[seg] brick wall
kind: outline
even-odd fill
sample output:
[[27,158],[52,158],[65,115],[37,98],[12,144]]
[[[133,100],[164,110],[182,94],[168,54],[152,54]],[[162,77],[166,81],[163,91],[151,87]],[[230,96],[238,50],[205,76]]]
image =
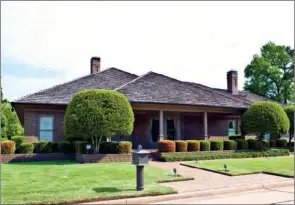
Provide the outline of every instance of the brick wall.
[[93,154],[88,155],[82,154],[76,154],[76,156],[75,158],[77,162],[82,163],[89,163],[106,162],[130,162],[131,164],[132,159],[132,155],[130,154],[97,154],[91,155]]
[[18,162],[40,161],[44,161],[61,160],[73,160],[75,159],[75,155],[73,154],[55,153],[38,153],[34,154],[1,154],[1,163]]

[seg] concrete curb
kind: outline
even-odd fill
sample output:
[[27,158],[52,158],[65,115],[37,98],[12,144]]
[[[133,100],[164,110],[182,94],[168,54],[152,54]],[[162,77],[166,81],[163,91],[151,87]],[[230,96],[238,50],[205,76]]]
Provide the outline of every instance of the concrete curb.
[[228,188],[223,188],[206,190],[202,190],[194,192],[190,192],[177,194],[173,194],[157,196],[142,197],[125,199],[116,200],[104,201],[85,203],[83,204],[144,204],[160,202],[167,201],[182,199],[186,199],[201,196],[199,197],[210,196],[228,194],[236,193],[239,192],[250,191],[269,188],[273,188],[289,186],[294,186],[294,180],[288,180],[284,181],[276,182],[264,184],[257,184],[245,186],[232,187]]

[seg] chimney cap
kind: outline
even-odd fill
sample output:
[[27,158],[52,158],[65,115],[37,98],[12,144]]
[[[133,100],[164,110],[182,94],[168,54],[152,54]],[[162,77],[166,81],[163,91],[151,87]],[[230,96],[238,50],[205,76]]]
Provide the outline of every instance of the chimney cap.
[[94,56],[90,59],[92,60],[96,60],[100,61],[101,59],[101,58],[97,56]]
[[227,74],[233,73],[236,74],[239,72],[236,70],[232,69],[227,72]]

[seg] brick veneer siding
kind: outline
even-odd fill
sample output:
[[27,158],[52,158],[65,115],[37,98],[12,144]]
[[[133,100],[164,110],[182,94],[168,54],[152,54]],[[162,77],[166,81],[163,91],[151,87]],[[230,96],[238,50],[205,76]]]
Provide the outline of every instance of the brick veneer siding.
[[77,162],[82,163],[89,163],[106,162],[130,162],[131,164],[132,159],[132,155],[130,154],[88,154],[90,155],[82,154],[76,154],[76,156],[75,158]]
[[44,161],[61,160],[73,160],[75,159],[75,155],[73,154],[55,153],[37,153],[35,154],[1,154],[1,163],[17,162],[21,162],[40,161]]

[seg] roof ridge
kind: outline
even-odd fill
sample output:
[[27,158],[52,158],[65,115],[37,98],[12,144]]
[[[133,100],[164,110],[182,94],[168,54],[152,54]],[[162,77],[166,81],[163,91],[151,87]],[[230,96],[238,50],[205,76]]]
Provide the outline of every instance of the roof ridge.
[[153,72],[151,71],[150,71],[146,73],[140,76],[139,76],[136,78],[132,80],[127,83],[124,84],[112,90],[117,91],[127,86],[127,85],[131,85],[129,84],[133,83],[138,80],[151,73]]
[[43,89],[33,93],[28,94],[13,101],[14,102],[20,101],[21,100],[25,98],[30,96],[31,95],[40,93],[50,89],[52,89],[61,85],[67,84],[83,78],[98,74],[103,73],[105,71],[112,69],[116,69],[121,71],[122,70],[115,68],[112,67],[105,69],[101,71],[95,73],[89,74],[75,78],[72,80],[67,81],[53,86],[48,88]]

